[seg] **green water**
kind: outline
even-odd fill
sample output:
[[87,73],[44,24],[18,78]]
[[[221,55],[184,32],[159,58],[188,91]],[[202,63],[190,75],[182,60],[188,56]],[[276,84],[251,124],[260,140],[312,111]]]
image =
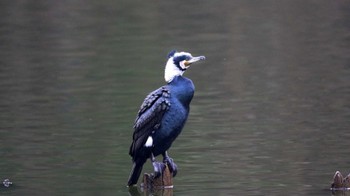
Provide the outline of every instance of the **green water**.
[[[190,68],[184,75],[194,80],[196,90],[187,124],[169,152],[179,167],[179,171],[174,181],[173,195],[332,195],[328,190],[334,173],[338,169],[345,175],[349,174],[350,82],[350,4],[346,1],[275,1],[271,0],[251,1],[91,1],[23,1],[1,1],[0,13],[0,182],[7,178],[14,183],[10,188],[0,188],[0,195],[129,195],[126,183],[131,167],[128,149],[131,142],[133,122],[140,105],[146,94],[164,84],[163,73],[167,53],[173,49],[188,51],[195,55],[206,55],[206,61]],[[145,171],[151,171],[149,162],[145,167]]]

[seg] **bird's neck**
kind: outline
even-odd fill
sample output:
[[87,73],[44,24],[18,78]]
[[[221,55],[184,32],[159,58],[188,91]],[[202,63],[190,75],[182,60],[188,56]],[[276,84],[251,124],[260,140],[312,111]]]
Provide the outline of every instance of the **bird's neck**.
[[167,83],[170,83],[174,78],[174,77],[178,76],[182,76],[184,72],[174,65],[169,65],[167,64],[165,68],[164,78]]
[[189,79],[185,77],[181,76],[175,76],[174,78],[168,85],[170,88],[171,96],[176,98],[178,100],[184,105],[182,106],[188,107],[188,106],[191,101],[194,94],[195,86],[194,88],[193,82]]

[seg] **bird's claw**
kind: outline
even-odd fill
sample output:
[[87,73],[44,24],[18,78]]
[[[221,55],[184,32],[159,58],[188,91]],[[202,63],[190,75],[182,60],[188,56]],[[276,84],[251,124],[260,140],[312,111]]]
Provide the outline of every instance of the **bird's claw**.
[[173,160],[173,159],[169,157],[165,157],[163,162],[168,165],[169,169],[173,176],[174,177],[176,176],[177,172],[177,166]]
[[154,168],[154,172],[155,178],[156,178],[162,175],[163,172],[165,168],[165,165],[162,163],[154,161],[153,164],[152,162]]

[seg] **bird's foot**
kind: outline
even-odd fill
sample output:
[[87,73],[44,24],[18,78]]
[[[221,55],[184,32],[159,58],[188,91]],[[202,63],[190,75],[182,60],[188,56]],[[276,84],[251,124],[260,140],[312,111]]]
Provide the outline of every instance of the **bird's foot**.
[[162,175],[163,172],[165,168],[165,164],[164,163],[153,161],[155,162],[152,162],[154,168],[154,172],[155,178],[156,178]]
[[168,156],[164,157],[164,158],[163,162],[168,165],[169,169],[173,176],[174,177],[176,176],[177,172],[177,165],[175,163],[173,159]]

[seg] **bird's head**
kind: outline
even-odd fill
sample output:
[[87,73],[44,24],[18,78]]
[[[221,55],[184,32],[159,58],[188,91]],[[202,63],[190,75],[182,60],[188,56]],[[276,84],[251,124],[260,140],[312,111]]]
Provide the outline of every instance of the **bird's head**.
[[201,56],[193,57],[190,53],[186,52],[178,52],[174,50],[168,54],[168,60],[165,69],[165,74],[164,76],[167,83],[171,82],[175,76],[178,76],[183,74],[190,66],[192,64],[201,60],[205,60],[205,56]]

